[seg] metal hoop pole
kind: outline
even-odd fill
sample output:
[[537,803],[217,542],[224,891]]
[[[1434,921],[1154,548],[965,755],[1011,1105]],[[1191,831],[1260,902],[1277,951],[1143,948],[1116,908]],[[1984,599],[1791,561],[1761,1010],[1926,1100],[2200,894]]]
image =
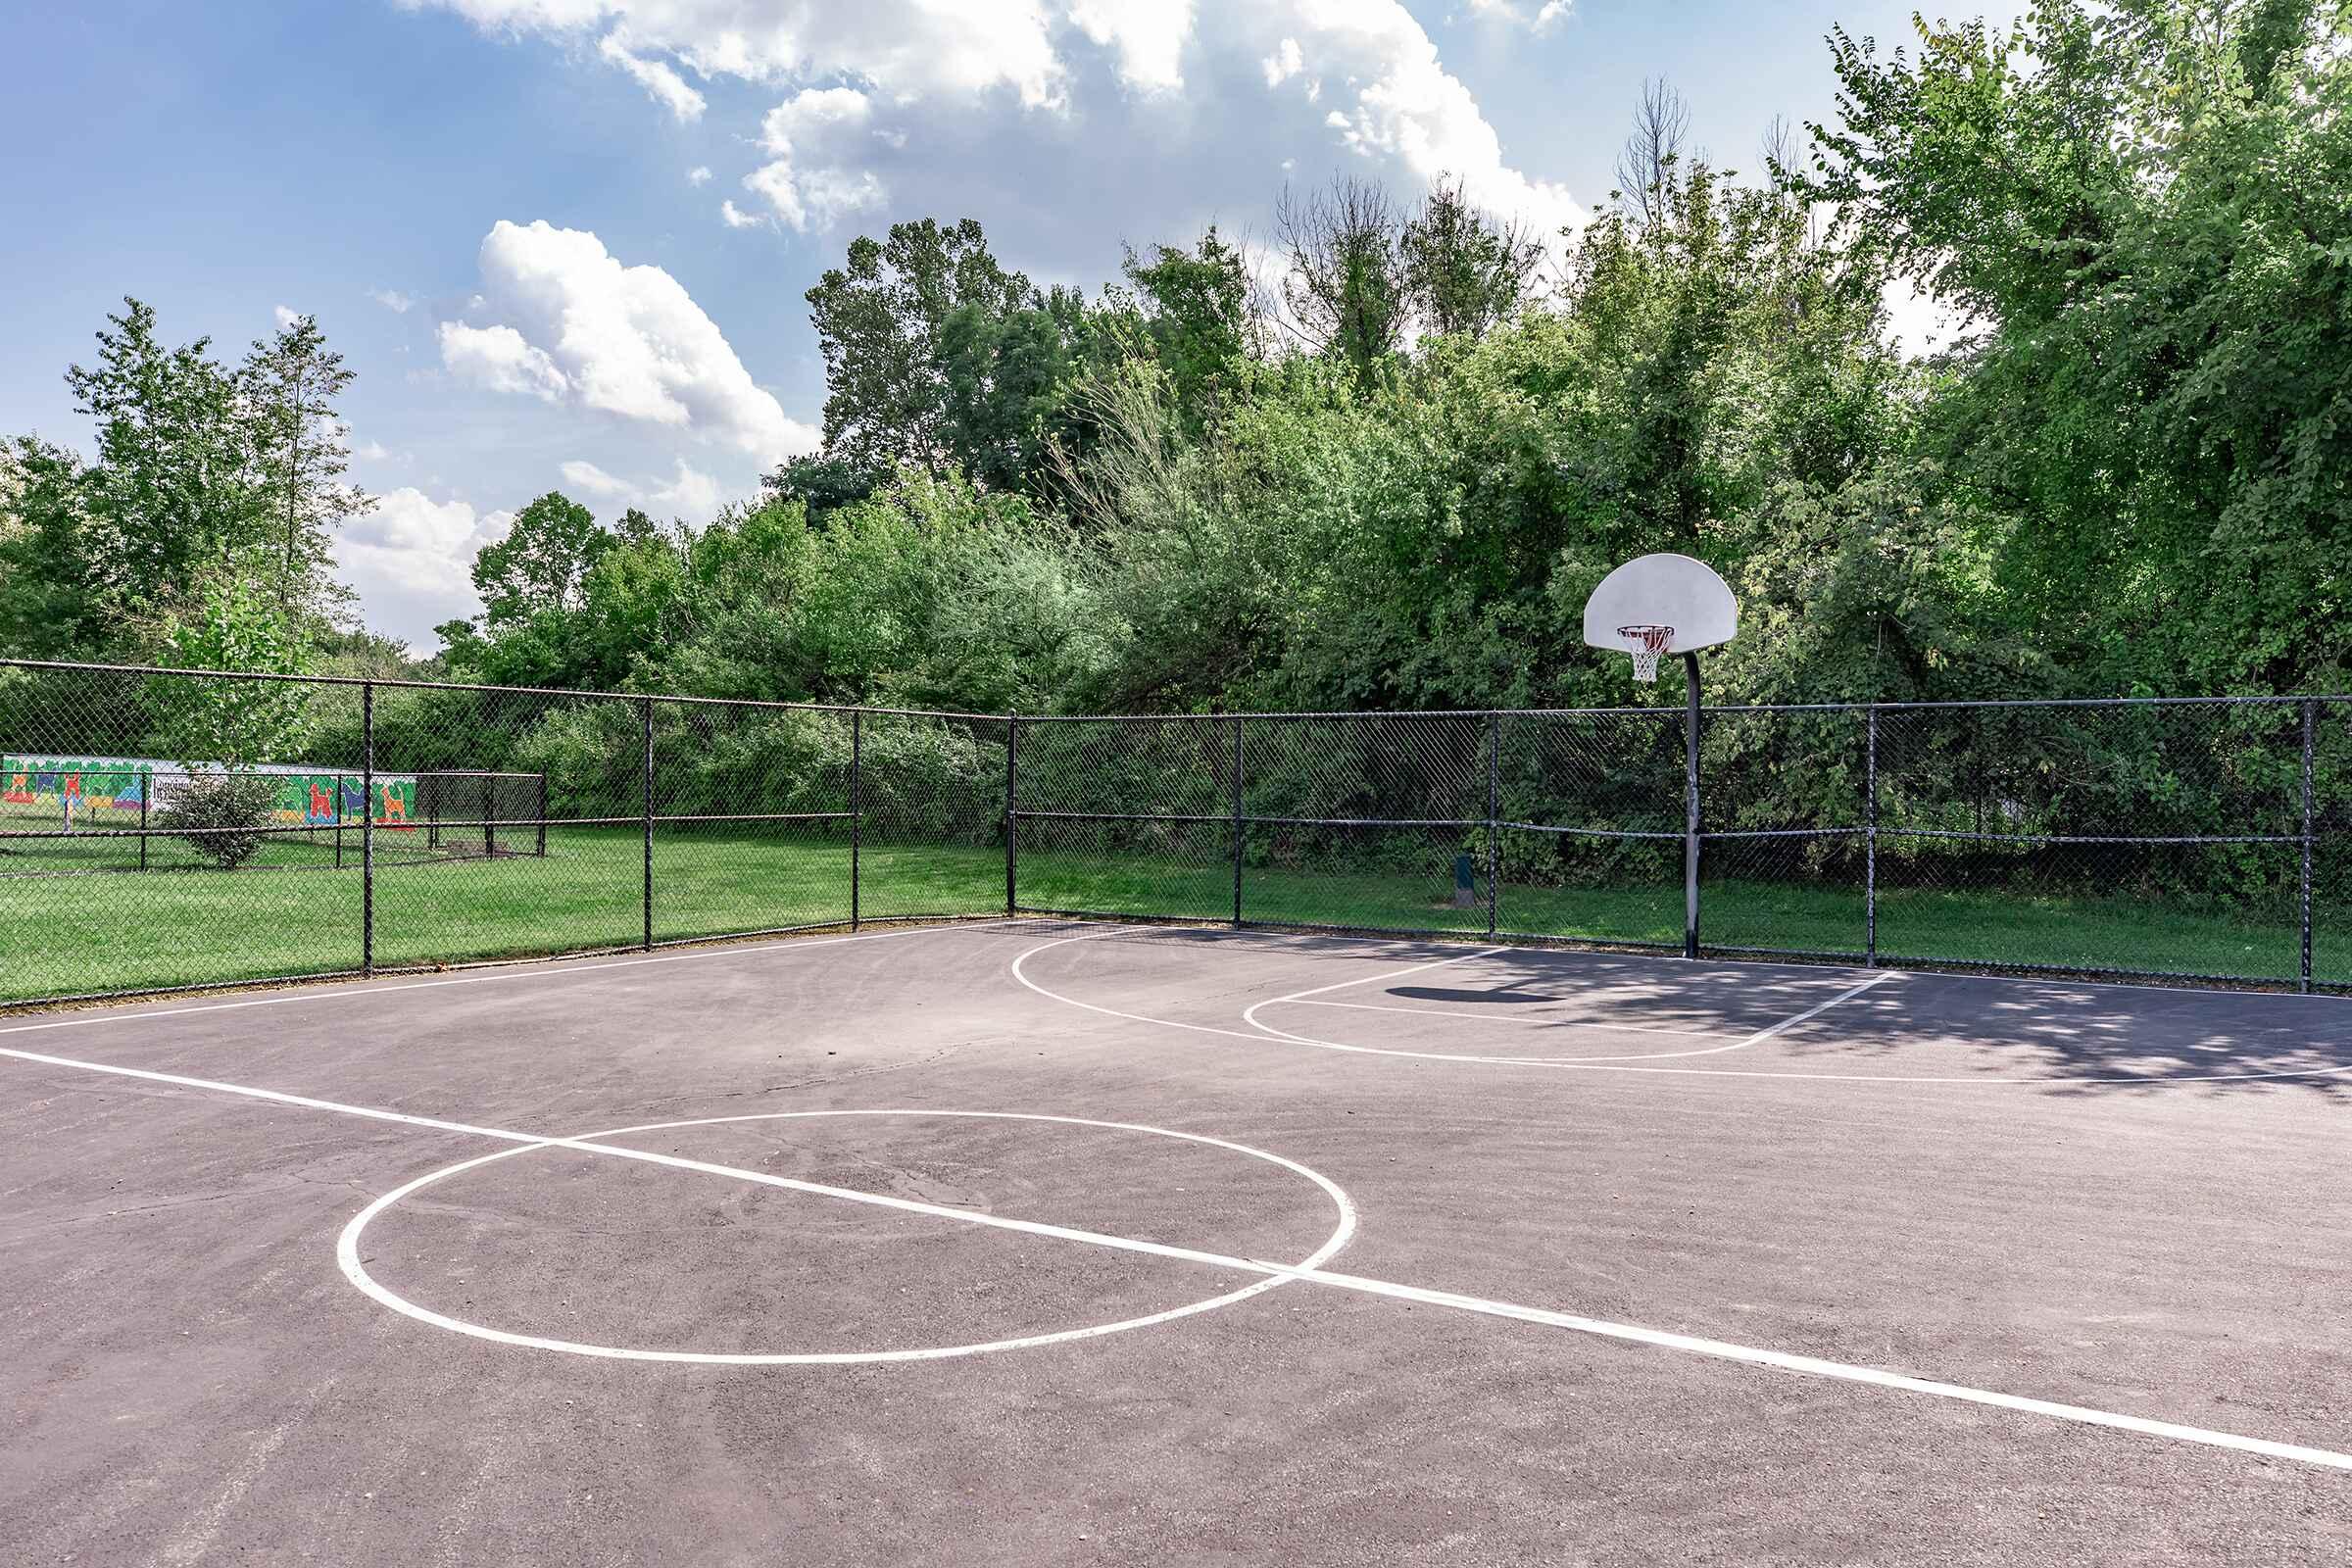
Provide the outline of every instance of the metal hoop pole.
[[1685,840],[1686,922],[1683,956],[1693,960],[1699,956],[1700,761],[1701,686],[1699,661],[1695,651],[1683,654],[1687,675],[1686,748],[1686,827]]
[[1233,852],[1232,924],[1237,930],[1243,922],[1244,877],[1246,835],[1246,809],[1244,788],[1244,769],[1246,718],[1237,713],[1233,718],[1234,730],[1232,813]]
[[1866,711],[1866,866],[1865,887],[1866,908],[1866,966],[1875,968],[1877,961],[1876,856],[1879,832],[1879,799],[1877,783],[1879,727],[1877,706],[1874,702]]
[[2313,875],[2315,825],[2314,755],[2315,749],[2315,704],[2307,699],[2301,706],[2301,788],[2302,817],[2299,914],[2300,940],[2300,990],[2305,994],[2313,990]]

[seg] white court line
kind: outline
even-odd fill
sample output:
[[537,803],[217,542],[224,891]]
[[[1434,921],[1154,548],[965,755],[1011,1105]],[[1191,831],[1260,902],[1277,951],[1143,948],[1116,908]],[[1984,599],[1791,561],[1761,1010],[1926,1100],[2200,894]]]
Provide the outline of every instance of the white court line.
[[[1267,1274],[1230,1292],[1139,1317],[991,1342],[881,1351],[781,1352],[721,1352],[614,1347],[524,1335],[450,1317],[396,1295],[369,1275],[358,1250],[365,1228],[381,1213],[427,1185],[546,1146],[527,1145],[497,1151],[424,1174],[375,1200],[350,1221],[337,1240],[337,1258],[344,1275],[363,1293],[391,1309],[443,1329],[506,1345],[612,1359],[728,1365],[836,1365],[933,1360],[1039,1348],[1150,1327],[1228,1306],[1293,1282],[1286,1276]],[[1045,1122],[1151,1134],[1251,1155],[1307,1178],[1330,1198],[1340,1217],[1330,1236],[1294,1268],[1317,1267],[1346,1246],[1357,1226],[1357,1213],[1345,1191],[1315,1170],[1283,1156],[1227,1140],[1142,1125],[1038,1113],[861,1108],[760,1113],[636,1125],[585,1136],[598,1140],[641,1133],[726,1124],[836,1117],[904,1117]],[[1054,1227],[1055,1238],[1118,1247],[1124,1240]],[[1124,1244],[1162,1255],[1183,1250],[1151,1244]],[[948,1217],[976,1220],[980,1215],[956,1208]]]
[[[1044,943],[1017,956],[1009,968],[1015,980],[1040,996],[1072,1007],[1129,1021],[1259,1044],[1276,1039],[1363,1054],[1403,1055],[1568,1070],[1710,1078],[1891,1085],[1905,1087],[2018,1087],[2042,1088],[2107,1085],[2141,1087],[2197,1083],[2314,1079],[2352,1074],[2352,1063],[2239,1073],[1970,1075],[1879,1074],[1663,1065],[1658,1055],[1568,1058],[1389,1052],[1288,1034],[1256,1020],[1250,1031],[1135,1013],[1095,1004],[1049,989],[1026,975],[1025,961],[1051,949],[1148,928],[1109,926],[1100,930]],[[1990,979],[2003,977],[1926,974],[1880,970],[1879,978],[1902,977],[1928,981],[1955,978]],[[1470,956],[1514,950],[1491,949]],[[1806,1014],[1786,1021],[1792,1025]]]
[[[1719,1054],[1757,1045],[1890,979],[1903,978],[1901,971],[1883,970],[1807,1009],[1727,1044],[1688,1051],[1558,1058],[1538,1058],[1410,1051],[1330,1042],[1279,1029],[1256,1016],[1261,1008],[1284,1004],[1317,1004],[1307,1000],[1332,992],[1395,979],[1438,965],[1425,964],[1363,978],[1334,983],[1259,1002],[1243,1010],[1243,1021],[1270,1035],[1323,1048],[1363,1054],[1517,1064],[1557,1059],[1564,1063],[1635,1062]],[[1509,950],[1492,949],[1466,956],[1485,956]],[[1448,958],[1440,963],[1459,962],[1460,958]]]
[[883,1207],[1352,1292],[1530,1323],[1734,1362],[1983,1405],[2071,1422],[2352,1472],[2352,1454],[1909,1376],[1898,1373],[1366,1277],[1250,1258],[988,1214],[579,1139],[534,1135],[316,1099],[270,1090],[1,1048],[0,1055],[62,1067],[222,1093],[273,1102],[527,1145],[599,1153]]
[[1418,1016],[1451,1017],[1531,1027],[1575,1028],[1613,1032],[1638,1032],[1696,1038],[1719,1038],[1721,1031],[1676,1028],[1663,1026],[1609,1022],[1595,1019],[1525,1016],[1469,1012],[1456,1009],[1426,1008],[1322,1000],[1296,1000],[1296,1005],[1341,1008]]
[[[528,1133],[350,1103],[238,1084],[0,1047],[0,1055],[37,1063],[248,1098],[282,1104],[500,1141],[532,1149],[560,1149],[628,1159],[678,1169],[741,1180],[791,1191],[1033,1235],[1170,1257],[1193,1256],[1184,1250],[1152,1243],[823,1184],[579,1138]],[[1194,1260],[1213,1259],[1221,1254],[1203,1254]]]
[[119,1010],[138,1005],[135,997],[102,1010],[95,1008],[62,1017],[0,1027],[0,1036],[119,1021],[139,1021],[297,1003],[388,995],[423,989],[575,975],[622,968],[731,956],[739,957],[826,946],[933,934],[943,930],[982,930],[1028,924],[1025,920],[1000,918],[982,921],[954,921],[840,937],[728,946],[715,937],[711,947],[596,962],[569,960],[520,960],[493,971],[377,986],[327,983],[304,984],[268,996],[137,1011]]

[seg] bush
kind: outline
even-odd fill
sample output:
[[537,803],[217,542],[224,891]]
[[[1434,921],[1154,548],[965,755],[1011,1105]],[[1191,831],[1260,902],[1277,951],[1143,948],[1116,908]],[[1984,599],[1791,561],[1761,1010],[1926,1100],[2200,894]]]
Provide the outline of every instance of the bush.
[[264,831],[274,815],[280,781],[270,776],[222,772],[197,773],[187,778],[156,817],[159,826],[183,836],[198,853],[223,869],[234,869],[252,858],[266,841]]

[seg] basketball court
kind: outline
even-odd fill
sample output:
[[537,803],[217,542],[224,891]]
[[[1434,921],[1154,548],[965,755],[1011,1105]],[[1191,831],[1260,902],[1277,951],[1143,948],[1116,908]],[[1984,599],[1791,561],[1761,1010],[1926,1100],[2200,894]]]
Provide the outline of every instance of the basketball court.
[[12,1562],[1004,1563],[2341,1561],[2352,1546],[2351,1002],[2328,999],[1022,919],[888,931],[0,1018],[0,1298],[15,1349],[0,1373],[16,1435],[0,1485],[0,1557]]

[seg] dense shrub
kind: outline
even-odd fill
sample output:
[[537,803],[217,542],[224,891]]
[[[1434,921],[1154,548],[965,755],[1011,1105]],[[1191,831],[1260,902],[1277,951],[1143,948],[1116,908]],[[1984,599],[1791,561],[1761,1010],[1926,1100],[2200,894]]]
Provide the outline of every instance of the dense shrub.
[[193,773],[178,785],[157,815],[157,826],[181,835],[200,855],[223,869],[234,869],[249,860],[267,840],[265,829],[273,817],[280,780],[268,775],[223,771]]

